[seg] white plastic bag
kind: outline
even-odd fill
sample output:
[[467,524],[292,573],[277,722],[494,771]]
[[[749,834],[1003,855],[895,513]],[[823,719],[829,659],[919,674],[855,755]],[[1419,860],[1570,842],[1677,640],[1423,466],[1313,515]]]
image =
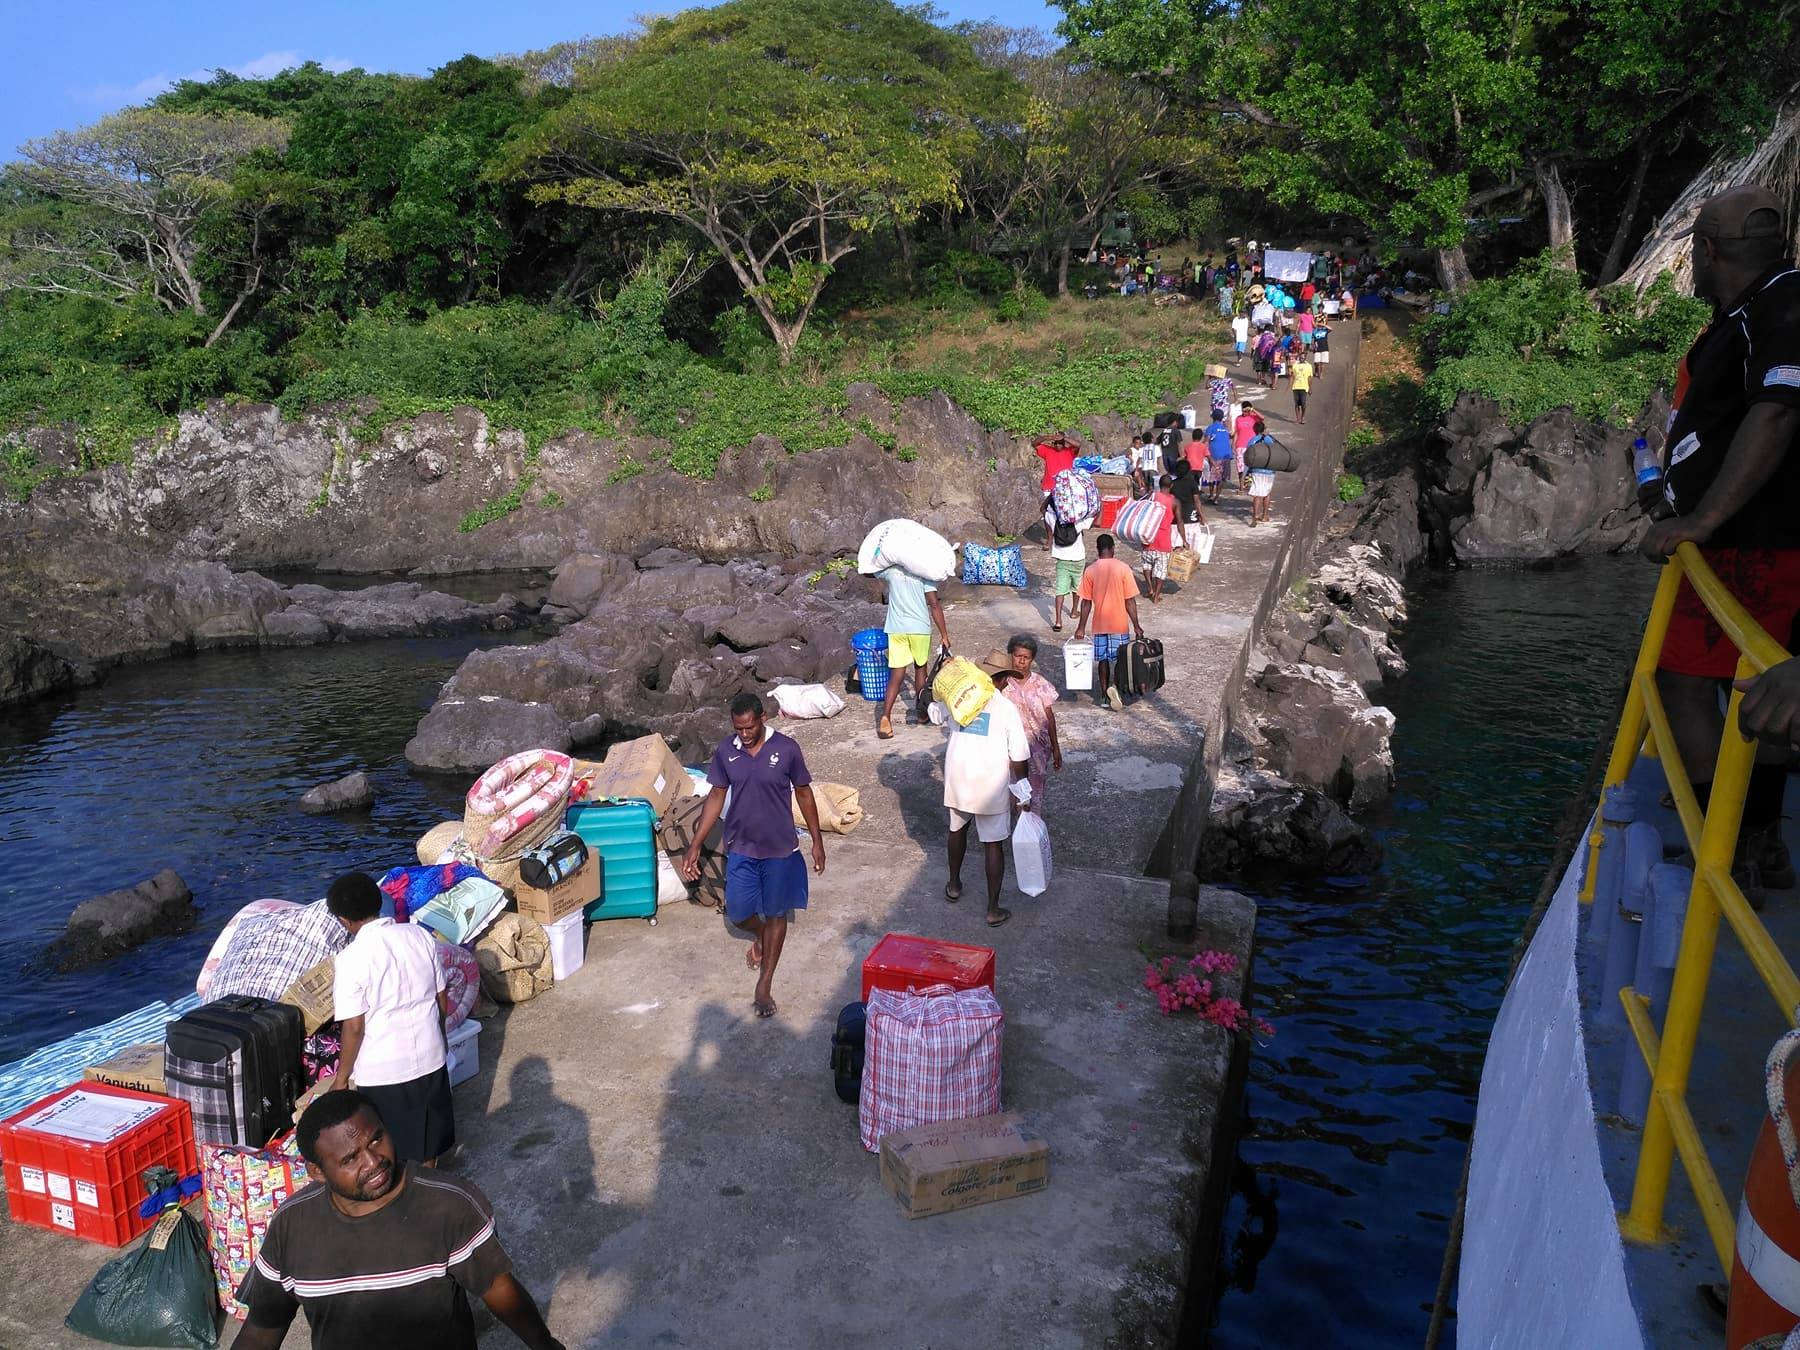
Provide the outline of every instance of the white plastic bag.
[[1065,688],[1070,691],[1092,690],[1094,674],[1094,644],[1089,639],[1067,641],[1063,647],[1065,670]]
[[823,684],[777,685],[770,692],[784,715],[801,718],[822,718],[834,716],[845,707],[844,701]]
[[1197,557],[1200,564],[1209,564],[1212,555],[1215,539],[1212,529],[1209,524],[1203,533],[1191,539],[1191,546]]
[[686,901],[688,897],[688,886],[681,878],[672,859],[659,851],[657,858],[657,898],[659,907]]
[[1012,838],[1016,878],[1020,891],[1028,896],[1040,896],[1047,888],[1052,875],[1051,846],[1047,828],[1036,811],[1022,812],[1014,828]]

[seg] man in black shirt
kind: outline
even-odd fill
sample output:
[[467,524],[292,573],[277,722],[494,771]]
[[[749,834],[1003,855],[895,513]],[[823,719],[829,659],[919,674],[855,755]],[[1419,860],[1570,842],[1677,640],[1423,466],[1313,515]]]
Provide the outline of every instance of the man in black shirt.
[[[1702,206],[1693,229],[1694,292],[1715,305],[1714,318],[1681,361],[1666,446],[1665,495],[1675,514],[1651,526],[1641,547],[1645,555],[1661,562],[1682,542],[1693,542],[1750,615],[1779,642],[1792,643],[1800,610],[1800,274],[1788,259],[1782,203],[1767,189],[1747,185],[1718,194]],[[1707,802],[1721,727],[1718,687],[1736,672],[1737,650],[1686,584],[1680,592],[1661,657],[1658,684],[1681,754],[1703,808]],[[1763,748],[1745,800],[1739,854],[1748,893],[1760,884],[1784,890],[1795,884],[1795,873],[1778,833],[1785,782],[1785,749]]]
[[300,1117],[296,1141],[314,1183],[279,1207],[238,1294],[249,1310],[233,1350],[278,1350],[297,1311],[305,1310],[314,1350],[477,1350],[468,1293],[473,1293],[532,1350],[564,1350],[517,1279],[496,1235],[492,1208],[476,1186],[443,1172],[398,1164],[374,1103],[356,1090],[342,1090],[319,1097]]

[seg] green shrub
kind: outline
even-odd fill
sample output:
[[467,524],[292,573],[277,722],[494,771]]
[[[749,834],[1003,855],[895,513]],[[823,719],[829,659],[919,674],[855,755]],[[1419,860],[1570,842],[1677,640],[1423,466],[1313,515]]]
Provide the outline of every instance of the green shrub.
[[1339,500],[1346,503],[1358,500],[1366,491],[1364,480],[1357,474],[1345,472],[1338,474],[1336,481],[1336,494]]
[[758,503],[765,503],[771,501],[774,496],[774,489],[772,484],[766,482],[753,489],[748,495],[750,501]]
[[1604,292],[1597,303],[1589,298],[1578,275],[1543,254],[1507,275],[1477,283],[1446,315],[1431,317],[1421,327],[1420,338],[1431,369],[1420,393],[1420,411],[1440,416],[1463,391],[1495,398],[1510,421],[1523,422],[1566,405],[1583,418],[1621,423],[1635,418],[1657,387],[1672,385],[1677,360],[1706,321],[1708,312],[1703,302],[1676,293],[1666,277],[1640,298],[1627,292]]
[[1379,438],[1376,432],[1372,427],[1364,426],[1358,426],[1351,429],[1346,437],[1346,450],[1355,450],[1371,448],[1378,443]]

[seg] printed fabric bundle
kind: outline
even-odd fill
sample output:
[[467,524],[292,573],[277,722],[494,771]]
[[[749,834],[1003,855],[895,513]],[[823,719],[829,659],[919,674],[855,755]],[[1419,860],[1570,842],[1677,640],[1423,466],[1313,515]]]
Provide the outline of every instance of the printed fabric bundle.
[[999,1111],[1004,1016],[991,988],[958,989],[939,983],[916,993],[871,989],[866,1010],[865,1053],[859,1109],[861,1143],[871,1152],[878,1151],[882,1136],[912,1127],[991,1114]]
[[291,1132],[261,1150],[202,1143],[198,1145],[205,1201],[205,1226],[222,1308],[241,1321],[248,1312],[235,1296],[260,1247],[273,1214],[283,1201],[310,1183]]
[[1101,494],[1092,475],[1076,468],[1058,473],[1054,480],[1051,494],[1053,507],[1057,520],[1064,523],[1077,523],[1099,515]]
[[1022,589],[1028,584],[1020,546],[1015,544],[991,548],[968,542],[964,547],[961,580],[964,585],[1005,585]]
[[381,877],[379,885],[383,893],[392,903],[392,916],[397,923],[410,921],[413,915],[465,880],[485,875],[477,868],[459,860],[440,864],[392,868]]

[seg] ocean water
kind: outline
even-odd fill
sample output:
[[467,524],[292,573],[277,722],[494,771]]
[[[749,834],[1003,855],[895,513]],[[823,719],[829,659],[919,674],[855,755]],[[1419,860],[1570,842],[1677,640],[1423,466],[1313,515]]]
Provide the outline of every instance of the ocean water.
[[[274,651],[228,651],[116,670],[100,687],[0,713],[0,1051],[0,1063],[145,1003],[188,993],[213,938],[239,906],[261,896],[311,902],[340,872],[415,863],[413,841],[433,823],[459,815],[466,780],[412,775],[401,751],[438,691],[469,651],[498,642],[491,636],[344,644]],[[189,934],[151,942],[88,970],[59,974],[43,968],[42,949],[63,930],[70,909],[90,895],[136,882],[166,867],[175,867],[194,893],[200,916]],[[371,773],[378,801],[369,815],[308,817],[298,809],[305,789],[357,769]]]
[[1397,716],[1395,797],[1368,820],[1387,849],[1383,869],[1368,879],[1338,878],[1260,896],[1255,973],[1258,1010],[1278,1027],[1274,1040],[1253,1054],[1234,1199],[1225,1224],[1226,1283],[1214,1334],[1217,1347],[1393,1347],[1423,1343],[1470,1131],[1485,1044],[1520,930],[1548,867],[1566,804],[1583,783],[1596,740],[1608,739],[1655,581],[1655,568],[1635,559],[1595,559],[1549,570],[1474,570],[1423,575],[1408,589],[1411,620],[1400,644],[1412,671],[1384,700]]

